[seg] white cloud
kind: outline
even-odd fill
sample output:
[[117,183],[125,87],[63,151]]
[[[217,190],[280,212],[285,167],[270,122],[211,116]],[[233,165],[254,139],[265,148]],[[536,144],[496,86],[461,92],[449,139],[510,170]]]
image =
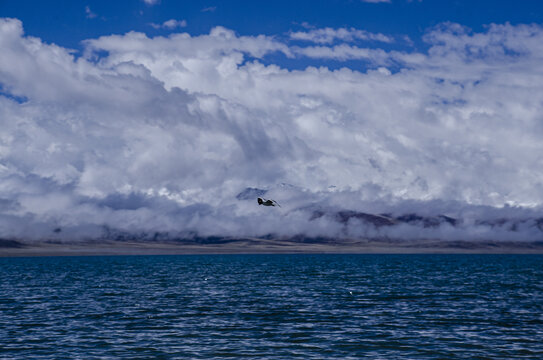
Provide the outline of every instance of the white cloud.
[[391,3],[391,0],[361,0],[362,2],[371,3]]
[[91,10],[89,6],[87,5],[85,8],[86,17],[90,19],[96,18],[97,16],[97,14],[92,11]]
[[389,43],[393,41],[393,39],[383,34],[377,33],[377,34],[353,28],[341,28],[335,29],[327,27],[326,28],[314,29],[304,32],[305,31],[293,32],[290,34],[290,38],[294,40],[300,40],[313,42],[323,44],[328,44],[332,43],[336,40],[339,40],[347,42],[352,42],[356,40],[369,40]]
[[151,23],[150,24],[153,28],[158,29],[162,28],[172,30],[176,28],[180,28],[188,26],[186,20],[179,20],[171,19],[166,21],[161,24]]
[[163,24],[163,27],[171,29],[173,29],[177,27],[185,27],[187,26],[187,22],[184,20],[179,20],[171,19],[167,21],[166,20]]
[[160,0],[144,0],[142,1],[148,5],[152,6],[160,3],[162,1]]
[[422,63],[428,58],[424,55],[419,53],[410,53],[395,51],[386,51],[381,49],[371,48],[361,48],[359,47],[342,44],[333,46],[322,46],[292,47],[291,52],[299,56],[317,59],[344,61],[353,60],[364,60],[374,65],[393,65],[399,62],[405,65],[413,65]]
[[372,62],[383,64],[390,58],[390,54],[380,49],[361,48],[354,46],[349,46],[344,44],[331,47],[318,46],[316,47],[302,47],[294,48],[294,52],[297,54],[312,58],[321,59],[331,59],[343,61],[355,59],[364,59],[374,61]]
[[[318,234],[336,236],[380,234],[453,238],[538,238],[532,221],[520,234],[476,222],[483,219],[535,217],[543,202],[541,118],[543,111],[543,29],[537,25],[493,25],[480,34],[454,24],[445,24],[428,32],[425,38],[430,48],[427,53],[398,53],[340,45],[331,47],[292,47],[270,36],[242,36],[219,26],[206,35],[194,36],[185,33],[153,38],[133,32],[87,40],[85,56],[75,58],[70,50],[25,35],[18,19],[0,19],[0,81],[4,93],[29,100],[17,102],[13,97],[0,96],[0,236],[46,237],[51,236],[100,236],[106,228],[142,232],[167,231],[174,234],[194,231],[204,235]],[[351,221],[345,226],[327,218],[307,221],[315,207],[371,212],[446,214],[464,219],[463,227],[428,229],[406,227],[376,230]],[[371,70],[314,68],[289,70],[257,60],[271,53],[322,58],[365,58]],[[284,207],[269,210],[234,196],[248,186],[269,189],[266,195],[277,200]],[[57,227],[64,229],[60,235],[50,232]],[[388,62],[394,62],[396,69],[388,69]]]

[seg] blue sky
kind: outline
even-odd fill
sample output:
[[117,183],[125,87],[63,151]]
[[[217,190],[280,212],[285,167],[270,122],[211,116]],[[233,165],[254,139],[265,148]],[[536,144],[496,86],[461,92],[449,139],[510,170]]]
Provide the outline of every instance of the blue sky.
[[[334,28],[352,27],[373,32],[399,36],[408,35],[416,46],[424,46],[420,39],[428,29],[443,22],[457,22],[479,32],[486,25],[493,23],[543,23],[543,2],[536,0],[504,1],[482,0],[473,1],[459,0],[450,1],[430,0],[392,0],[388,2],[370,3],[359,0],[240,1],[178,1],[162,0],[152,5],[140,0],[98,1],[12,1],[2,0],[0,4],[0,16],[17,18],[23,21],[27,34],[70,48],[79,49],[81,40],[107,35],[138,31],[152,35],[163,35],[173,31],[166,29],[154,29],[148,24],[153,23],[159,24],[171,19],[186,20],[187,25],[183,30],[195,35],[207,33],[215,26],[223,26],[234,30],[242,35],[262,34],[279,36],[302,29],[302,24],[306,23],[317,28],[330,27]],[[93,14],[86,13],[87,6]]]
[[[208,2],[163,0],[153,4],[137,1],[0,2],[0,237],[100,237],[104,228],[143,232],[166,231],[176,234],[259,236],[275,232],[279,235],[382,236],[481,239],[539,239],[542,231],[538,218],[543,208],[543,5],[538,1],[417,1],[393,0],[389,2],[341,1]],[[313,210],[334,212],[342,209],[372,213],[446,215],[462,220],[453,228],[445,224],[437,228],[404,227],[385,230],[368,227],[360,223],[338,224],[333,217],[312,218]],[[264,190],[283,207],[272,212],[237,196],[249,187]],[[515,224],[488,225],[492,219],[517,219]]]

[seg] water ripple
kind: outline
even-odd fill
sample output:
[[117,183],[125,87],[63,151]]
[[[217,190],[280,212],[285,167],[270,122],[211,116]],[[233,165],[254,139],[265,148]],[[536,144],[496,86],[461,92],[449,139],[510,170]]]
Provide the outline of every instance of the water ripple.
[[202,256],[83,257],[0,259],[0,358],[56,359],[61,358],[109,359],[124,358],[162,358],[169,359],[202,358],[317,359],[324,358],[353,359],[365,356],[372,358],[543,358],[543,256],[485,255],[208,255]]

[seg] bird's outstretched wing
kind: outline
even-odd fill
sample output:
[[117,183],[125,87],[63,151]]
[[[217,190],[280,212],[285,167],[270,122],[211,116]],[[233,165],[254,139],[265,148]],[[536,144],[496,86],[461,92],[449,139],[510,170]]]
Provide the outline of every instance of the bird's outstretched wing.
[[264,199],[259,197],[258,199],[257,197],[257,201],[259,205],[270,206],[277,206],[281,207],[275,200],[269,199]]

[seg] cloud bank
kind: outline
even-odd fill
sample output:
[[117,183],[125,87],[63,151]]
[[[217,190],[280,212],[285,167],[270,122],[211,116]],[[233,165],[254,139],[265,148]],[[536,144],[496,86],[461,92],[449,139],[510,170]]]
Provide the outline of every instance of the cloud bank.
[[[312,67],[294,71],[269,62],[278,55],[293,59],[332,58],[340,61],[354,58],[351,45],[319,42],[322,46],[299,46],[265,35],[241,36],[229,29],[215,26],[207,35],[193,36],[185,32],[154,38],[135,32],[86,40],[82,57],[67,49],[24,34],[20,20],[0,18],[0,237],[39,239],[99,238],[115,232],[139,233],[148,236],[289,236],[296,235],[342,237],[388,236],[401,238],[484,239],[531,240],[542,238],[538,216],[543,200],[543,142],[543,28],[537,25],[490,25],[484,32],[474,33],[458,24],[443,24],[426,32],[427,53],[357,48],[368,69]],[[446,215],[460,220],[458,225],[421,226],[417,221],[386,227],[374,226],[355,216],[339,222],[336,213],[345,210],[396,217],[414,213],[424,216]],[[260,189],[283,206],[279,208],[258,207],[255,199],[237,196],[248,188]]]

